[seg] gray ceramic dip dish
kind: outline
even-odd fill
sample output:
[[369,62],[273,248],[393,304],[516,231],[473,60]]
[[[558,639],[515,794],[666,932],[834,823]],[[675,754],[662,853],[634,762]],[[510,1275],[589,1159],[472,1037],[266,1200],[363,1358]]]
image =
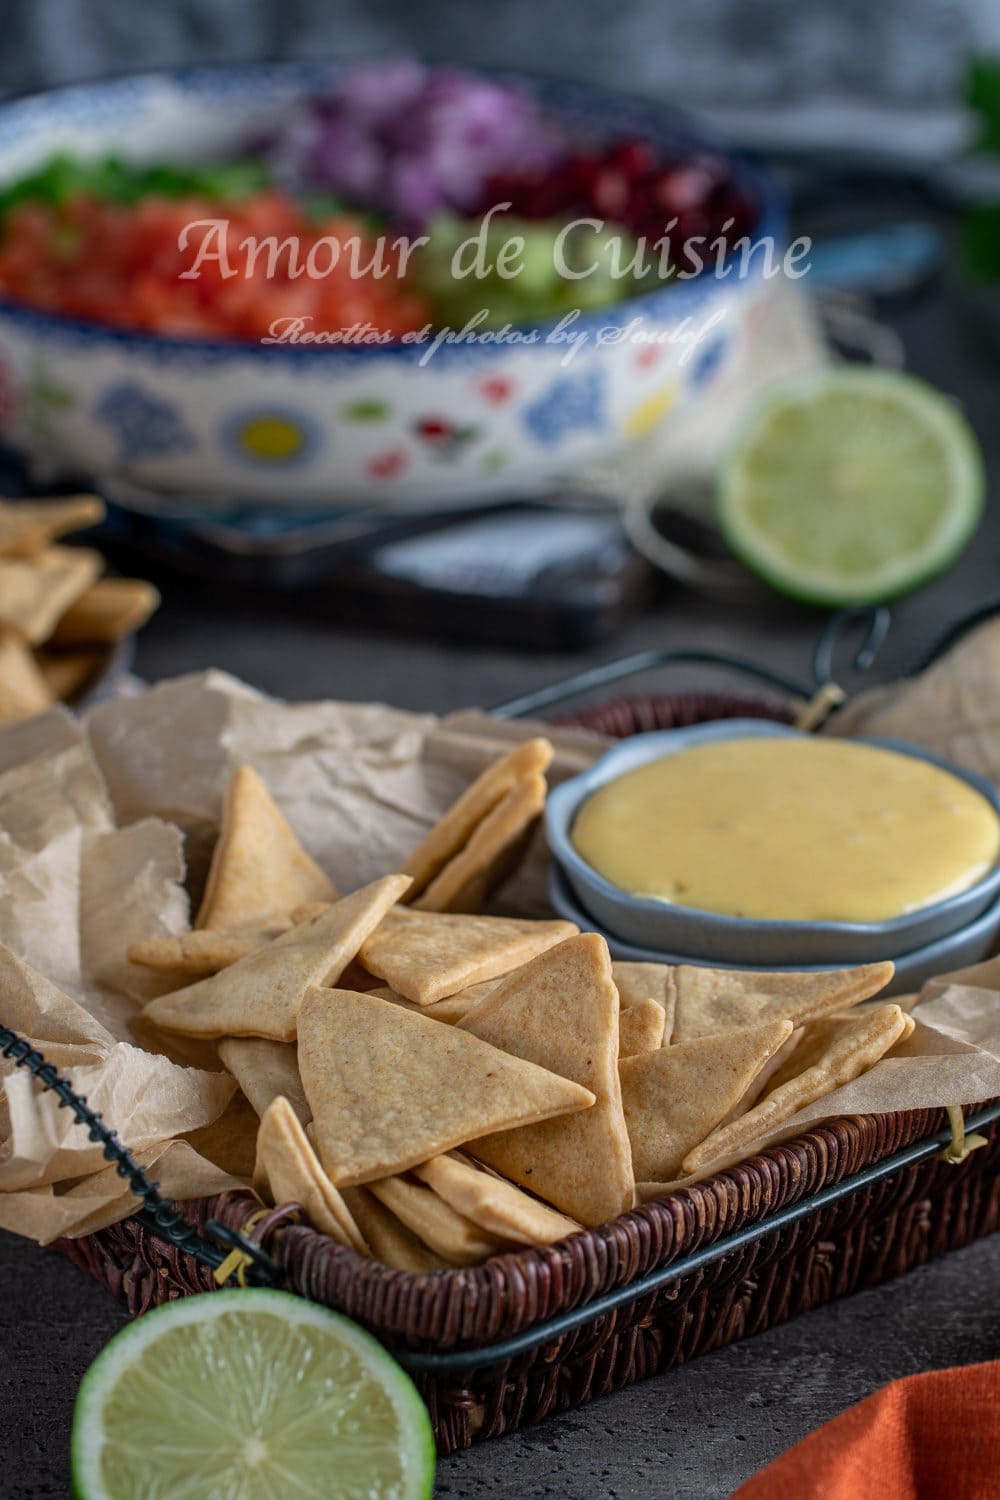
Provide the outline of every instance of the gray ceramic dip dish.
[[[977,964],[994,952],[1000,928],[1000,902],[1000,897],[971,922],[954,932],[895,958],[895,975],[878,999],[917,992],[927,980]],[[552,907],[559,916],[576,923],[583,931],[597,931],[606,938],[613,958],[622,960],[677,965],[682,964],[765,972],[817,972],[841,966],[834,964],[778,964],[728,963],[630,944],[603,930],[580,906],[559,867],[553,864],[550,871],[549,896]]]
[[[721,741],[768,737],[809,737],[801,732],[779,724],[739,719],[635,736],[614,747],[585,772],[563,783],[548,795],[546,827],[550,850],[580,905],[609,933],[633,945],[701,960],[750,966],[850,965],[897,957],[965,928],[1000,898],[1000,864],[967,890],[919,910],[879,923],[788,921],[732,917],[630,893],[604,879],[574,848],[570,835],[577,811],[600,787],[648,763],[695,746]],[[982,795],[1000,816],[1000,796],[989,781],[904,741],[871,738],[853,742],[892,750],[921,759],[962,779]]]

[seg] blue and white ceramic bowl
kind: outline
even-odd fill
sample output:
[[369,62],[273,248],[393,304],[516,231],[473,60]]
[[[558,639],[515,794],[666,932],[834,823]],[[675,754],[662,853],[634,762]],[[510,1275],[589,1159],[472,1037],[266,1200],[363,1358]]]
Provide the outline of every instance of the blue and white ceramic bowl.
[[[312,504],[364,497],[395,505],[540,489],[557,476],[624,447],[673,415],[720,373],[747,334],[763,288],[763,257],[754,255],[747,279],[698,277],[583,316],[575,326],[589,335],[566,365],[566,346],[541,340],[530,346],[452,344],[425,360],[426,346],[257,346],[105,329],[0,301],[0,414],[4,434],[45,478],[64,470],[106,482],[111,493],[143,492],[169,510],[171,497]],[[128,77],[70,87],[0,105],[0,184],[18,178],[61,150],[92,156],[112,151],[132,160],[193,160],[227,151],[266,131],[331,76],[329,65],[289,64],[223,67]],[[591,132],[644,134],[666,143],[697,145],[669,109],[565,81],[531,81],[547,103]],[[734,158],[733,171],[763,205],[757,232],[782,245],[783,209],[770,179]],[[635,342],[628,329],[638,317],[650,342]],[[441,422],[456,440],[441,442]]]
[[[754,737],[801,737],[801,732],[780,724],[738,719],[630,737],[604,755],[591,768],[554,789],[547,800],[546,827],[551,853],[579,904],[606,932],[635,946],[687,956],[686,961],[721,962],[743,967],[838,966],[893,959],[964,929],[1000,900],[1000,864],[966,891],[903,916],[879,923],[784,921],[733,917],[632,894],[610,883],[582,858],[572,843],[571,832],[576,814],[586,800],[602,786],[647,763],[699,744]],[[914,745],[889,739],[859,741],[912,755],[952,773],[980,792],[1000,816],[1000,796],[989,782]]]

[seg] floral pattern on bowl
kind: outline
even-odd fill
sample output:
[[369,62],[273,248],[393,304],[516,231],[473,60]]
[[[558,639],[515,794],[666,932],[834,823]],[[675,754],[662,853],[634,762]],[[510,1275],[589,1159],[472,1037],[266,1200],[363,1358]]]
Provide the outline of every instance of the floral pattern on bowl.
[[[446,503],[499,492],[536,492],[576,468],[608,457],[682,411],[688,399],[723,370],[741,341],[764,279],[738,282],[698,278],[581,314],[573,327],[587,337],[572,350],[555,327],[542,327],[534,344],[514,343],[372,346],[258,345],[177,339],[85,324],[0,301],[0,361],[4,376],[0,414],[4,438],[50,475],[61,470],[153,493],[166,509],[189,498],[319,504],[375,495],[386,505]],[[70,141],[79,152],[107,153],[126,139],[137,158],[222,149],[262,130],[330,75],[326,65],[286,64],[194,69],[80,85],[0,106],[0,181],[22,175]],[[671,110],[581,84],[544,80],[536,84],[544,101],[573,123],[691,145]],[[761,231],[781,241],[781,203],[767,177],[734,161],[734,168],[763,203]],[[705,337],[692,348],[683,331],[705,326]]]

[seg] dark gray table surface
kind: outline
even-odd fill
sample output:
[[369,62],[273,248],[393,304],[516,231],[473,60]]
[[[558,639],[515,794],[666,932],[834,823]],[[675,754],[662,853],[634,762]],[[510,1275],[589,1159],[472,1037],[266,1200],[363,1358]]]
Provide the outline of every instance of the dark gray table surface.
[[[656,1495],[718,1500],[805,1433],[894,1376],[1000,1356],[997,1287],[1000,1276],[1000,1236],[885,1286],[827,1308],[569,1416],[442,1462],[438,1493],[456,1497],[562,1497],[566,1500]],[[473,703],[490,704],[581,666],[580,658],[468,649],[357,631],[302,617],[292,602],[245,601],[237,613],[207,587],[164,581],[165,607],[140,639],[136,669],[149,680],[211,665],[225,667],[262,689],[292,697],[378,698],[408,707],[441,711]],[[110,1296],[55,1255],[0,1234],[0,1391],[0,1498],[66,1496],[66,1445],[74,1393],[85,1368],[123,1318]],[[818,617],[779,602],[723,607],[677,590],[592,660],[655,644],[728,646],[798,673],[805,670]],[[895,315],[913,367],[962,400],[984,443],[994,484],[1000,459],[1000,354],[974,348],[943,294]],[[999,589],[1000,512],[995,499],[976,542],[952,573],[897,608],[894,629],[871,678],[888,678],[906,669],[947,621]]]
[[[717,1352],[566,1416],[441,1460],[436,1495],[457,1500],[650,1500],[724,1500],[734,1488],[808,1432],[891,1379],[949,1365],[982,1361],[1000,1356],[997,1288],[1000,1275],[1000,1236],[994,1236],[891,1283],[828,1306],[783,1327]],[[90,1361],[126,1318],[108,1293],[56,1254],[0,1235],[0,1315],[2,1330],[0,1494],[7,1500],[62,1500],[67,1494],[66,1445],[75,1391]]]

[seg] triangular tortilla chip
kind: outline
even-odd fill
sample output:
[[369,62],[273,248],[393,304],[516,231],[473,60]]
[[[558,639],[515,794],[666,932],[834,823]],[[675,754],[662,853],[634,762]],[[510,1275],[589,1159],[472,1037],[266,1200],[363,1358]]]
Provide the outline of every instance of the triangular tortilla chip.
[[674,978],[674,966],[664,964],[615,960],[612,964],[613,978],[618,989],[622,1008],[627,1008],[648,998],[654,999],[664,1011],[664,1035],[661,1045],[669,1045],[673,1039],[675,1002],[676,992]]
[[[473,1011],[491,989],[503,980],[489,980],[484,986],[471,986],[466,990],[459,991],[456,995],[445,998],[426,1007],[416,1007],[432,1018],[450,1024],[455,1024]],[[478,998],[468,998],[470,991],[477,991],[482,988],[485,993]],[[414,1003],[402,1001],[405,1005]]]
[[[352,989],[361,992],[377,988],[378,980],[360,965],[358,959],[353,959],[346,967],[338,984],[339,988]],[[328,902],[307,903],[292,913],[291,925],[297,925],[323,914],[334,903]]]
[[181,976],[190,976],[191,980],[215,974],[239,961],[266,944],[269,939],[265,934],[249,933],[244,934],[197,930],[179,935],[168,935],[131,944],[126,951],[129,961],[154,970],[177,974],[181,984],[185,982]]
[[405,998],[425,1007],[473,984],[506,974],[578,931],[572,922],[535,920],[420,912],[402,907],[392,912],[360,949],[361,963]]
[[347,1205],[338,1191],[326,1176],[294,1110],[286,1099],[279,1096],[273,1100],[261,1119],[257,1139],[257,1163],[254,1179],[258,1192],[266,1181],[271,1199],[275,1204],[296,1203],[301,1205],[314,1228],[361,1254],[367,1254],[367,1247]]
[[259,775],[248,765],[234,769],[226,789],[219,837],[213,856],[205,890],[195,927],[226,931],[265,929],[276,915],[289,917],[292,911],[305,903],[336,900],[334,886],[301,845]]
[[606,942],[594,933],[574,937],[526,965],[457,1027],[580,1084],[597,1096],[595,1106],[581,1115],[490,1136],[472,1145],[472,1154],[587,1226],[602,1223],[633,1207],[634,1183],[618,1073],[619,1002]]
[[553,758],[553,748],[548,739],[536,738],[520,744],[481,774],[434,826],[402,866],[403,872],[412,876],[411,900],[419,896],[449,861],[463,849],[481,822],[513,786],[525,776],[544,773]]
[[206,1125],[184,1133],[182,1137],[198,1154],[228,1173],[249,1183],[255,1173],[258,1116],[244,1095],[238,1089],[227,1107],[216,1120]]
[[0,723],[9,723],[28,718],[45,711],[52,706],[53,698],[51,691],[30,649],[16,633],[0,630]]
[[684,1157],[726,1116],[773,1053],[786,1041],[793,1029],[790,1021],[778,1019],[748,1028],[672,1046],[622,1060],[620,1067],[623,1101],[636,1179],[643,1182],[668,1182],[678,1177]]
[[776,1075],[783,1069],[804,1035],[805,1028],[799,1027],[794,1029],[783,1043],[766,1062],[750,1083],[745,1092],[729,1112],[719,1123],[720,1127],[750,1110],[763,1095],[770,1090]]
[[[787,1062],[793,1076],[771,1089],[753,1108],[730,1123],[712,1131],[698,1146],[688,1151],[682,1164],[685,1174],[701,1173],[714,1160],[744,1155],[751,1145],[803,1108],[864,1073],[908,1032],[911,1019],[896,1004],[888,1003],[851,1017],[838,1018],[838,1023],[825,1031],[815,1053],[804,1039]],[[804,1048],[803,1058],[816,1057],[803,1071],[796,1071],[800,1048]]]
[[460,1266],[477,1264],[504,1247],[502,1239],[488,1234],[470,1220],[464,1217],[427,1186],[396,1176],[369,1184],[369,1191],[425,1244],[450,1264]]
[[537,1245],[555,1243],[580,1230],[580,1225],[497,1175],[450,1154],[435,1157],[414,1169],[414,1175],[424,1182],[457,1211],[493,1235],[520,1244]]
[[679,1043],[779,1017],[789,1019],[796,1025],[854,1005],[880,992],[894,975],[894,964],[886,962],[842,970],[801,973],[776,973],[711,969],[688,965],[677,966],[673,976],[676,1005],[672,1043]]
[[332,904],[332,900],[325,900],[321,901],[308,901],[294,908],[291,913],[291,920],[294,925],[309,920],[319,915]]
[[380,998],[386,999],[404,1007],[419,1011],[430,1018],[450,1024],[455,1024],[471,1013],[489,997],[501,984],[505,983],[508,976],[500,977],[470,986],[450,996],[426,1006],[420,1006],[400,995],[390,987],[378,985],[356,986],[342,982],[342,988],[363,988]]
[[283,1097],[303,1126],[309,1123],[311,1115],[299,1072],[296,1046],[292,1044],[252,1037],[223,1039],[218,1045],[218,1055],[223,1064],[236,1079],[242,1091],[260,1117],[264,1115],[271,1104],[278,1097]]
[[94,680],[108,666],[109,656],[105,648],[68,651],[63,650],[51,652],[44,648],[39,648],[34,652],[36,664],[52,699],[72,704],[83,694]]
[[369,1247],[373,1258],[392,1268],[414,1274],[423,1274],[448,1268],[448,1264],[425,1245],[364,1187],[346,1188],[342,1195]]
[[79,597],[59,619],[52,633],[51,641],[58,645],[76,646],[114,643],[140,629],[159,606],[160,594],[153,584],[143,580],[124,578],[105,578],[97,581]]
[[366,992],[377,987],[379,982],[377,978],[364,969],[356,957],[346,967],[338,982],[338,988],[350,989],[362,993]]
[[[859,1034],[861,1022],[876,1009],[872,1006],[863,1011],[855,1011],[834,1015],[809,1024],[799,1032],[799,1045],[782,1059],[779,1067],[773,1070],[768,1080],[767,1094],[772,1092],[818,1064],[824,1064],[835,1044]],[[908,1025],[897,1040],[901,1040],[915,1029],[916,1022],[900,1004]],[[899,1004],[895,996],[892,1004]]]
[[0,622],[18,631],[25,640],[36,645],[48,639],[59,619],[76,599],[96,580],[103,568],[103,560],[99,553],[83,548],[52,547],[32,559],[0,557]]
[[[456,1006],[464,1006],[467,1012],[482,1003],[510,978],[513,970],[505,974],[469,985],[443,1001],[436,1003],[441,1007],[450,1002]],[[569,936],[576,935],[570,932]]]
[[0,557],[34,557],[57,538],[98,524],[106,517],[106,506],[96,495],[80,494],[50,500],[9,502],[0,500]]
[[489,895],[512,873],[524,851],[533,829],[545,806],[547,788],[544,774],[534,773],[518,780],[476,827],[464,848],[454,855],[413,903],[414,908],[431,911],[479,912]]
[[288,1042],[296,1036],[296,1018],[302,998],[311,986],[335,983],[364,940],[406,888],[405,876],[388,876],[339,901],[318,918],[298,926],[215,975],[152,1001],[144,1010],[145,1018],[166,1030],[202,1037],[261,1036]]
[[662,1007],[653,998],[646,998],[621,1009],[619,1017],[619,1058],[629,1057],[648,1051],[654,1051],[662,1047],[665,1031],[666,1016]]
[[299,1014],[299,1062],[321,1160],[329,1176],[338,1186],[353,1185],[395,1175],[452,1147],[507,1126],[532,1122],[593,1105],[594,1095],[573,1082],[504,1053],[465,1033],[383,1000],[349,991],[313,989],[304,997]]

